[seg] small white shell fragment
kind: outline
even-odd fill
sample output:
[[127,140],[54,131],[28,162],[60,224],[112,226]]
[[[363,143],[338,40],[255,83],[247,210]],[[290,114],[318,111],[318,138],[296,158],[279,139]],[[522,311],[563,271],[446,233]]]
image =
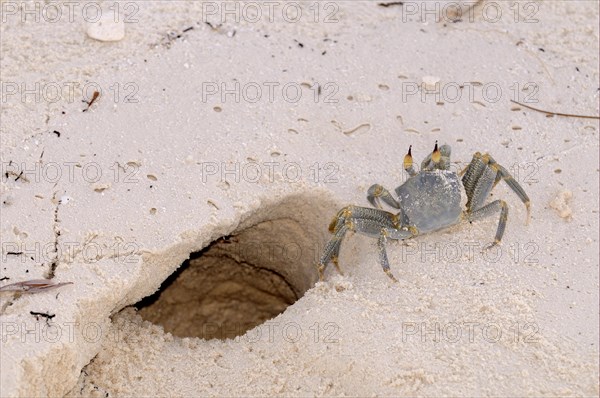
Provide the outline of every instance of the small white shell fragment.
[[573,196],[572,192],[568,190],[563,190],[549,203],[550,207],[556,210],[559,216],[567,221],[571,221],[572,217],[572,211],[569,205],[569,203]]
[[103,13],[97,22],[89,22],[87,25],[87,34],[90,38],[104,42],[111,41],[118,41],[124,38],[125,32],[125,28],[123,18],[119,17],[118,15],[116,19],[114,13]]
[[429,90],[433,90],[436,88],[436,84],[437,84],[442,80],[438,77],[434,76],[425,76],[422,78],[422,82],[424,85],[425,89]]
[[59,204],[65,204],[69,203],[72,199],[72,197],[66,195],[62,195],[59,200]]

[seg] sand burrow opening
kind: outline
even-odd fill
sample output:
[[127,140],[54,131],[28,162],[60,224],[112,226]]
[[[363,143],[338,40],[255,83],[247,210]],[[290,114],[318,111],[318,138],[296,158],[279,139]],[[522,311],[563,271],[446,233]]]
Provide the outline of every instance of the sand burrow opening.
[[331,216],[331,207],[324,206],[304,197],[296,197],[285,201],[270,209],[247,219],[239,229],[213,242],[207,247],[193,254],[161,286],[160,290],[136,304],[140,314],[144,319],[163,326],[164,330],[180,337],[197,337],[207,339],[225,339],[243,335],[247,331],[278,315],[304,295],[319,280],[315,266],[326,236],[326,216]]

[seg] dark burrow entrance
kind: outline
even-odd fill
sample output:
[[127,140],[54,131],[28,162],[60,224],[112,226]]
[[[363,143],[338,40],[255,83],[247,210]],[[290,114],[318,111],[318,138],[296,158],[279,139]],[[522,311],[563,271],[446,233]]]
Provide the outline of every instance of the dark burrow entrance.
[[271,210],[256,217],[256,223],[246,222],[249,227],[243,228],[217,240],[202,250],[191,254],[189,259],[163,283],[159,291],[136,304],[140,314],[144,319],[163,326],[164,330],[176,336],[225,339],[242,335],[247,331],[281,313],[316,283],[318,276],[315,266],[327,236],[327,220],[334,207],[297,197],[281,202]]

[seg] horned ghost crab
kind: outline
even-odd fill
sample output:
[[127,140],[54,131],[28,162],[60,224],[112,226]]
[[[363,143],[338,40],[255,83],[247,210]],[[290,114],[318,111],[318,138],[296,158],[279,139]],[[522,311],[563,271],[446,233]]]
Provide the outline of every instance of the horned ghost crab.
[[[437,140],[434,149],[422,162],[420,171],[416,171],[413,165],[411,147],[404,159],[403,165],[410,178],[394,190],[398,199],[392,196],[388,190],[378,184],[372,185],[368,190],[367,199],[376,208],[362,207],[350,205],[341,209],[329,224],[329,231],[334,235],[326,245],[318,265],[319,276],[322,281],[324,271],[329,262],[333,262],[340,273],[338,258],[342,241],[347,231],[354,231],[378,239],[379,260],[384,271],[393,281],[398,281],[391,273],[385,246],[388,239],[402,240],[455,225],[463,221],[471,222],[500,212],[499,219],[494,242],[485,248],[487,249],[500,243],[505,229],[509,209],[505,201],[497,200],[484,204],[492,189],[503,179],[525,205],[527,210],[527,224],[530,217],[530,199],[519,184],[504,167],[499,164],[488,154],[475,153],[469,165],[459,173],[450,170],[450,160],[451,148],[448,144],[438,147]],[[465,191],[467,198],[466,209],[461,208],[461,188]],[[380,201],[399,211],[394,213],[383,210]]]

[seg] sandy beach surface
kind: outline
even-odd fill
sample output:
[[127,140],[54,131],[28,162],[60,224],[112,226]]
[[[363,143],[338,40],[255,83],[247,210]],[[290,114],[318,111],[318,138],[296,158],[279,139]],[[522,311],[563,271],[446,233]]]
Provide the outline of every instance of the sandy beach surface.
[[[0,226],[2,259],[0,269],[0,396],[106,397],[135,396],[598,396],[599,188],[599,5],[596,1],[360,2],[339,1],[277,2],[144,1],[56,3],[1,0]],[[408,179],[402,162],[411,144],[415,167],[433,151],[435,142],[452,146],[451,171],[460,172],[477,152],[488,153],[511,173],[532,201],[529,224],[525,205],[502,180],[487,201],[505,200],[510,212],[501,245],[485,250],[494,239],[499,214],[402,241],[388,241],[387,252],[396,284],[381,269],[376,239],[352,232],[344,239],[339,259],[342,275],[331,264],[320,282],[316,265],[329,238],[330,219],[345,205],[369,206],[367,191],[375,182],[392,191]],[[8,285],[40,279],[69,284],[36,292],[6,291]]]

